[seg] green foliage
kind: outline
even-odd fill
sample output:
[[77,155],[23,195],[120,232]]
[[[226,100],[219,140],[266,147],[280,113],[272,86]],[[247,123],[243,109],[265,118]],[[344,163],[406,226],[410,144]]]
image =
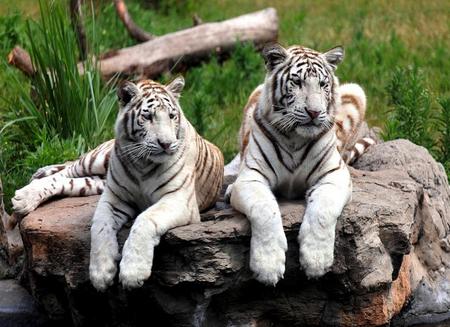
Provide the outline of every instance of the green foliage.
[[393,75],[391,82],[388,86],[387,91],[391,98],[390,102],[394,109],[389,113],[384,132],[386,139],[407,138],[415,143],[431,149],[434,145],[434,141],[432,137],[435,120],[433,116],[433,112],[431,108],[432,102],[431,96],[425,85],[424,75],[416,68],[409,68],[403,69],[397,69]]
[[237,134],[242,116],[242,109],[249,95],[256,86],[261,83],[264,77],[264,72],[262,60],[252,45],[242,44],[236,48],[232,54],[233,59],[220,63],[215,59],[196,68],[191,69],[186,75],[186,83],[187,87],[181,100],[182,108],[199,133],[215,144],[219,145],[224,154],[226,160],[231,160],[238,150]]
[[[21,159],[16,161],[12,153],[14,153],[13,149],[17,150],[21,148],[11,144],[3,143],[3,145],[7,151],[2,152],[0,148],[0,166],[9,168],[2,172],[2,180],[6,199],[13,197],[15,190],[27,184],[31,175],[39,168],[44,166],[68,161],[75,158],[84,151],[85,146],[82,138],[63,140],[56,138],[44,140],[37,148],[32,150],[22,149],[18,155]],[[9,202],[5,204],[9,207]],[[11,146],[10,150],[7,146]],[[8,162],[1,162],[5,160]]]
[[388,114],[384,129],[383,136],[386,140],[401,138],[405,138],[428,149],[433,156],[447,167],[447,173],[450,163],[450,98],[444,98],[439,101],[440,108],[435,108],[437,104],[426,85],[426,79],[421,71],[414,67],[400,68],[395,71],[389,84],[387,90],[390,97],[390,102],[392,109]]
[[20,120],[20,125],[25,137],[36,137],[36,135],[53,137],[57,135],[65,139],[81,135],[89,148],[100,143],[107,135],[111,135],[111,124],[115,116],[116,106],[113,88],[109,84],[103,85],[99,71],[91,60],[87,60],[82,67],[84,74],[80,74],[78,68],[78,45],[73,31],[68,20],[67,13],[60,2],[49,3],[41,0],[41,20],[39,24],[34,23],[34,33],[27,23],[27,36],[31,46],[30,53],[37,74],[33,77],[31,92],[25,88],[20,88],[21,81],[13,78],[12,82],[16,86],[19,96],[20,109],[16,110],[17,118],[32,117],[32,119]]
[[21,16],[17,11],[9,16],[0,16],[0,40],[3,40],[0,43],[0,50],[2,55],[5,54],[13,48],[17,44],[21,44],[23,40],[24,30],[24,25]]
[[[62,2],[42,0],[40,4],[41,18],[39,22],[26,22],[25,36],[29,44],[29,52],[37,72],[29,84],[23,78],[5,64],[6,69],[4,74],[8,82],[7,86],[10,93],[15,95],[2,97],[8,110],[0,111],[0,146],[1,150],[0,169],[5,185],[5,193],[12,195],[13,189],[23,185],[34,169],[45,164],[54,163],[62,159],[73,159],[88,149],[96,146],[113,135],[112,127],[117,110],[116,96],[111,82],[103,83],[100,72],[92,60],[87,60],[82,67],[84,73],[80,74],[77,64],[79,51],[76,37],[70,25],[67,11]],[[4,43],[9,46],[18,40],[8,27],[7,32],[11,40]],[[95,49],[95,34],[91,33],[91,49]]]
[[7,108],[6,99],[14,101],[17,97],[17,93],[9,88],[9,78],[11,74],[13,74],[22,81],[22,86],[26,85],[25,78],[22,77],[18,71],[12,72],[7,67],[6,56],[16,44],[24,44],[26,39],[25,34],[25,24],[21,16],[18,12],[15,12],[7,16],[0,16],[0,126],[3,125],[5,110]]
[[24,176],[28,176],[33,173],[39,168],[43,166],[67,161],[77,157],[80,152],[84,151],[85,146],[83,138],[80,135],[79,138],[62,140],[57,137],[48,140],[40,145],[33,151],[28,151],[22,163],[24,172],[28,172]]
[[[192,26],[192,14],[197,13],[205,22],[222,20],[272,6],[277,9],[280,25],[279,40],[283,45],[300,44],[320,50],[325,50],[339,44],[345,45],[346,53],[345,59],[336,72],[342,82],[356,82],[362,85],[368,96],[367,118],[372,125],[385,125],[386,138],[406,137],[426,147],[450,170],[449,150],[450,140],[450,80],[444,72],[450,71],[450,48],[446,37],[449,33],[448,16],[449,3],[445,0],[376,2],[333,1],[309,2],[294,0],[225,0],[213,2],[202,0],[173,0],[152,2],[141,0],[128,0],[127,4],[130,14],[139,27],[156,35],[162,35]],[[8,200],[14,189],[24,186],[33,170],[41,166],[72,159],[80,153],[111,136],[116,107],[112,86],[101,81],[95,66],[90,61],[85,68],[91,73],[80,76],[75,67],[78,57],[78,48],[65,12],[67,1],[43,0],[40,21],[25,24],[25,15],[18,15],[17,9],[27,9],[26,15],[38,12],[38,2],[26,0],[0,1],[0,120],[0,169]],[[240,45],[224,63],[216,59],[186,72],[186,87],[181,99],[182,107],[199,132],[220,147],[228,161],[237,151],[237,134],[242,116],[242,110],[250,93],[264,78],[263,61],[250,45]],[[93,1],[94,15],[88,1],[84,7],[89,48],[98,54],[135,44],[116,15],[112,1]],[[16,43],[30,51],[40,72],[48,72],[37,77],[33,85],[16,70],[8,67],[5,60],[7,54]],[[166,81],[174,77],[169,74],[162,79]],[[55,8],[47,8],[50,1]],[[418,68],[396,69],[410,66]]]

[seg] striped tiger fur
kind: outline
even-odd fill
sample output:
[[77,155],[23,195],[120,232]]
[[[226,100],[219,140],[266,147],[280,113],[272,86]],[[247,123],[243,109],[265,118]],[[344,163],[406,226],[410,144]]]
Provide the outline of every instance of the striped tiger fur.
[[300,263],[308,277],[320,277],[332,267],[336,222],[344,206],[351,198],[352,184],[346,163],[355,159],[362,150],[357,144],[370,145],[371,141],[359,141],[355,138],[365,114],[366,100],[363,90],[357,84],[345,84],[340,86],[334,71],[344,56],[344,48],[337,47],[323,53],[299,46],[293,46],[287,49],[275,44],[266,47],[263,51],[267,72],[264,84],[257,87],[250,97],[244,111],[244,118],[240,129],[241,161],[237,178],[227,191],[232,206],[247,216],[251,224],[252,233],[250,255],[250,267],[260,282],[275,285],[284,274],[287,243],[276,197],[295,199],[306,197],[307,206],[298,237],[300,248]]
[[150,80],[135,83],[127,82],[119,88],[118,93],[121,108],[115,126],[115,140],[108,141],[72,163],[45,167],[37,172],[29,185],[17,192],[13,202],[15,211],[24,215],[50,197],[56,195],[76,196],[102,193],[94,215],[91,230],[90,278],[95,288],[103,291],[112,283],[117,270],[116,263],[119,257],[116,233],[128,220],[134,220],[130,233],[123,248],[119,278],[125,288],[139,287],[151,274],[154,247],[159,243],[160,238],[168,229],[200,221],[199,212],[207,209],[214,205],[222,186],[223,178],[223,156],[218,148],[201,137],[185,117],[177,101],[184,86],[184,79],[180,77],[165,86]]

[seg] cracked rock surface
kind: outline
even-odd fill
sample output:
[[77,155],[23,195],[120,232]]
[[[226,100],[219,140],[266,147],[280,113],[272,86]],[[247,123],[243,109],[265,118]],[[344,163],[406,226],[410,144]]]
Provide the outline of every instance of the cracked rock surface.
[[[26,217],[20,225],[26,254],[25,280],[31,292],[52,320],[80,326],[130,326],[154,324],[168,326],[288,326],[380,326],[390,323],[402,326],[450,318],[450,192],[446,175],[441,165],[435,162],[425,149],[403,139],[373,146],[360,158],[351,171],[353,178],[353,200],[344,209],[336,228],[335,259],[332,271],[317,280],[308,280],[299,267],[297,235],[304,211],[304,202],[280,202],[284,228],[289,242],[285,277],[275,288],[264,286],[253,280],[248,265],[250,226],[245,218],[222,202],[202,216],[202,223],[175,228],[167,233],[156,250],[152,275],[142,288],[127,292],[116,283],[104,293],[97,293],[89,283],[88,270],[90,237],[89,230],[98,197],[68,198],[48,203]],[[129,226],[118,235],[123,245]]]

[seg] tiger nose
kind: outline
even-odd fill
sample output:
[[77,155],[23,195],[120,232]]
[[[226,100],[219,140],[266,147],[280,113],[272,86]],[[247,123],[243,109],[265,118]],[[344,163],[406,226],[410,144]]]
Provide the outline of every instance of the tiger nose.
[[312,119],[314,119],[319,116],[320,112],[321,111],[317,111],[305,108],[305,109],[307,113],[311,118]]
[[166,150],[171,146],[171,142],[164,142],[158,139],[158,143],[161,147],[162,148],[165,150]]

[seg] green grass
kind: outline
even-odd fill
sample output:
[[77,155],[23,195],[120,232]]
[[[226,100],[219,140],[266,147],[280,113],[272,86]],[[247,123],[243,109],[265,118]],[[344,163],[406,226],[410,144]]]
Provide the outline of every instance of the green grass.
[[396,70],[387,89],[393,109],[388,114],[388,118],[386,121],[383,135],[386,140],[401,138],[406,138],[419,145],[426,147],[435,158],[443,163],[447,170],[450,165],[450,98],[442,98],[437,100],[433,98],[425,83],[425,79],[422,72],[415,67],[408,67],[408,68]]
[[[342,82],[352,81],[361,84],[366,91],[368,98],[367,119],[371,125],[384,126],[387,114],[393,108],[387,88],[397,69],[413,66],[421,69],[424,81],[433,99],[450,95],[450,81],[442,72],[450,71],[450,36],[449,20],[450,4],[444,0],[416,1],[403,0],[389,1],[334,1],[306,2],[295,0],[283,0],[273,1],[223,0],[212,3],[204,1],[172,1],[164,1],[164,7],[157,10],[153,7],[144,6],[139,2],[128,1],[130,12],[138,24],[148,31],[159,35],[191,26],[193,13],[197,13],[205,21],[220,20],[272,6],[276,8],[280,19],[279,41],[285,45],[300,44],[320,50],[326,50],[338,44],[344,45],[346,52],[345,60],[339,67],[337,74]],[[104,50],[133,44],[114,14],[113,5],[107,4],[98,21],[103,36]],[[247,100],[245,96],[239,101],[226,102],[220,110],[226,113],[241,109]],[[247,55],[246,59],[258,67],[256,76],[262,76],[262,61],[257,53]],[[200,68],[216,78],[221,74],[221,66],[206,64]],[[246,90],[253,88],[262,81],[262,77],[242,80],[241,88]],[[200,87],[192,90],[198,95],[204,90]],[[215,107],[214,102],[204,104]],[[224,152],[236,151],[235,147]],[[228,97],[228,91],[221,93]]]
[[[26,136],[32,137],[44,133],[45,137],[41,136],[42,139],[58,136],[63,139],[82,137],[89,148],[95,147],[107,137],[112,137],[111,128],[117,110],[114,88],[110,83],[103,83],[98,69],[90,59],[83,63],[84,74],[80,74],[77,65],[79,57],[78,43],[71,27],[65,8],[58,2],[51,6],[45,1],[41,1],[41,19],[39,24],[27,24],[27,33],[32,61],[38,73],[34,76],[30,91],[22,88],[20,99],[23,109],[16,112],[17,118],[33,117],[21,122],[21,129],[27,131]],[[94,49],[95,54],[96,41],[94,24],[91,30],[91,45]],[[13,84],[20,81],[12,79]],[[19,89],[18,84],[15,89]]]
[[393,139],[407,136],[413,143],[420,144],[430,149],[434,146],[433,128],[436,122],[436,117],[433,116],[432,105],[432,97],[424,84],[424,75],[415,67],[403,69],[397,69],[394,74],[390,83],[387,88],[387,92],[391,95],[390,102],[394,108],[388,116],[385,126],[384,135],[385,139]]
[[[192,1],[171,0],[155,2],[128,0],[127,4],[131,15],[139,26],[157,36],[192,26],[192,14],[197,13],[205,22],[221,20],[271,6],[277,8],[280,24],[279,40],[283,45],[300,44],[323,51],[338,44],[344,45],[346,52],[345,60],[336,72],[342,82],[357,82],[363,86],[368,96],[367,118],[370,124],[383,127],[387,138],[406,137],[429,148],[433,155],[449,169],[450,137],[449,125],[450,81],[447,76],[450,69],[450,2],[443,0],[415,1],[406,0],[352,1],[325,0],[316,2],[292,0],[248,0]],[[86,110],[91,105],[79,99],[92,100],[99,105],[101,98],[110,99],[102,89],[105,85],[98,79],[93,78],[95,94],[85,88],[77,89],[59,79],[62,88],[51,94],[47,81],[41,81],[40,106],[46,107],[39,123],[37,119],[20,121],[6,128],[7,133],[0,134],[0,173],[9,198],[15,188],[23,186],[33,169],[43,165],[70,159],[109,136],[106,130],[112,131],[111,124],[106,118],[102,132],[88,132],[96,129],[90,124],[95,121]],[[247,44],[236,49],[230,59],[222,63],[214,59],[186,72],[186,88],[181,99],[182,107],[199,132],[220,147],[228,161],[237,151],[237,136],[243,107],[251,90],[263,81],[264,71],[261,57]],[[0,0],[0,131],[10,120],[29,116],[33,104],[21,101],[30,91],[29,81],[18,72],[8,67],[4,58],[11,48],[18,43],[31,50],[30,40],[26,36],[27,29],[24,17],[38,18],[39,9],[35,1],[17,0],[13,2]],[[95,2],[95,23],[90,17],[90,6],[85,6],[86,26],[90,41],[100,53],[134,44],[116,16],[111,1]],[[51,35],[46,37],[36,37],[36,42],[55,43]],[[74,122],[76,109],[86,113],[85,118]],[[31,23],[31,35],[38,35],[39,26]],[[53,67],[58,74],[64,74],[63,67]],[[160,79],[166,81],[173,77],[168,73]],[[41,127],[44,123],[48,125],[43,134]],[[34,60],[46,61],[45,55]],[[111,103],[105,103],[105,107],[112,108]],[[57,106],[64,102],[72,105]]]
[[220,64],[215,60],[198,68],[190,69],[186,75],[186,82],[187,88],[181,100],[181,104],[188,118],[202,135],[222,148],[226,160],[231,160],[237,151],[238,137],[238,131],[242,115],[242,109],[254,87],[264,79],[264,70],[259,58],[255,56],[255,49],[249,45],[241,45],[233,53],[233,59]]
[[[5,75],[8,82],[5,86],[12,96],[2,98],[5,109],[0,118],[3,123],[0,132],[1,158],[0,163],[7,197],[11,196],[15,188],[25,184],[32,171],[43,165],[73,158],[113,136],[112,126],[117,112],[117,104],[114,87],[111,82],[107,83],[103,82],[99,70],[91,60],[87,60],[83,66],[84,74],[80,74],[77,66],[79,54],[77,41],[68,19],[67,8],[58,1],[51,5],[45,1],[40,1],[40,11],[42,15],[39,23],[29,22],[25,23],[25,42],[28,46],[33,64],[37,72],[30,81],[26,81],[14,71],[7,69]],[[22,33],[14,31],[14,25],[7,21],[4,33],[10,41],[17,41]],[[95,50],[95,27],[92,23],[91,48]],[[16,24],[20,24],[16,14],[10,20]]]

